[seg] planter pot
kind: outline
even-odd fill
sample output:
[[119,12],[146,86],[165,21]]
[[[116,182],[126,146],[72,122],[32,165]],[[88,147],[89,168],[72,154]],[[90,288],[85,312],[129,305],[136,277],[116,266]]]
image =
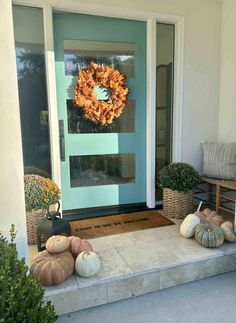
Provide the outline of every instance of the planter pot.
[[26,215],[27,234],[28,240],[28,244],[37,244],[37,228],[38,224],[40,224],[44,218],[46,213],[46,210],[45,210],[39,209],[41,210],[32,210],[31,212],[27,212]]
[[167,188],[163,188],[163,211],[165,216],[172,218],[183,218],[193,211],[194,205],[194,194],[193,190],[186,192],[187,193],[175,191]]

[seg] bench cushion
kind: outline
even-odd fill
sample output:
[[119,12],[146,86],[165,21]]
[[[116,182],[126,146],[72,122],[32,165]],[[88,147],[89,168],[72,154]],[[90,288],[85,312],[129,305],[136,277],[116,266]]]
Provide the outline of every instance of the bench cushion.
[[212,143],[206,142],[202,144],[203,150],[203,170],[202,175],[208,177],[221,179],[236,180],[236,143],[223,144],[217,143]]

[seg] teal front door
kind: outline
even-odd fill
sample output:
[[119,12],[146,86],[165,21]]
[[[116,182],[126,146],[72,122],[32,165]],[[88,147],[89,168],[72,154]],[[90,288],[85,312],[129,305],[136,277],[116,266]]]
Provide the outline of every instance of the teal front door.
[[[69,210],[146,202],[146,23],[135,21],[76,14],[64,14],[54,13],[54,22],[55,56],[58,111],[60,134],[62,198],[63,210]],[[129,89],[128,103],[120,117],[115,119],[111,125],[103,126],[95,123],[85,118],[82,109],[75,106],[73,101],[74,95],[74,86],[78,71],[87,67],[91,62],[115,68],[127,76],[127,85]],[[97,88],[97,99],[106,100],[102,89]]]

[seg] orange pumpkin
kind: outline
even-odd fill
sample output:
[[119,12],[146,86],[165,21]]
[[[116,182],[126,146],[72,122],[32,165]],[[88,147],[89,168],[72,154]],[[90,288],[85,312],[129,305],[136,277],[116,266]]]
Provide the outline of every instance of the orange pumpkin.
[[83,240],[78,237],[74,236],[70,236],[69,238],[70,242],[70,251],[75,258],[82,252],[85,251],[93,251],[93,247],[92,246],[87,240]]
[[74,270],[74,260],[72,255],[69,251],[65,251],[61,253],[57,254],[51,254],[46,250],[38,253],[33,257],[30,269],[31,274],[38,277],[41,285],[56,285],[60,284],[69,277],[71,276]]

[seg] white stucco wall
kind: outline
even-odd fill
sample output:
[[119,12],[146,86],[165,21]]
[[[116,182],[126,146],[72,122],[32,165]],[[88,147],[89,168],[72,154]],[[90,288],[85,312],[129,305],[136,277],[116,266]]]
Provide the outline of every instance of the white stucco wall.
[[19,254],[28,258],[27,248],[26,227],[24,200],[23,171],[23,164],[21,142],[20,119],[17,92],[16,61],[14,49],[12,14],[11,1],[7,0],[1,0],[0,21],[1,64],[0,81],[0,168],[0,229],[5,236],[9,236],[9,232],[11,224],[15,224],[17,232],[17,243]]
[[222,32],[221,55],[221,71],[220,94],[219,122],[219,132],[218,137],[219,141],[224,142],[236,142],[236,43],[235,39],[236,21],[236,0],[225,0],[222,5]]
[[219,83],[220,67],[221,16],[221,3],[214,0],[150,0],[146,1],[140,0],[87,0],[86,3],[107,5],[116,7],[131,8],[142,10],[179,15],[184,17],[185,44],[184,47],[184,82],[183,105],[182,150],[182,159],[193,164],[195,166],[200,169],[202,162],[200,141],[217,141],[218,131]]

